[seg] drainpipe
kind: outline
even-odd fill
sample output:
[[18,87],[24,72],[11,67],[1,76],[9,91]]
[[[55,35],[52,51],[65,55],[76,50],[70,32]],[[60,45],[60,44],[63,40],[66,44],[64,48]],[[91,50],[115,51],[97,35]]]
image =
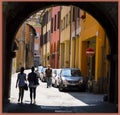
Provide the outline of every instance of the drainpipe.
[[[47,65],[46,60],[47,48],[47,44],[48,40],[45,44],[45,66],[47,66],[46,63]],[[46,34],[45,38],[46,37],[45,39],[47,39],[47,23],[46,26],[46,31],[45,36]]]
[[[58,67],[60,68],[60,64],[61,66],[60,61],[60,43],[61,31],[61,26],[59,26],[59,53],[58,51],[59,59],[59,63]],[[59,22],[61,25],[61,5],[60,8],[60,22]]]
[[74,50],[74,67],[76,67],[76,7],[75,9],[75,36],[74,40],[75,38]]
[[69,49],[70,49],[69,52],[69,65],[71,68],[71,63],[70,65],[71,59],[71,43],[72,45],[71,40],[72,42],[71,37],[71,29],[72,31],[71,26],[71,10],[72,8],[70,6],[70,23],[69,21],[70,25],[70,38]]

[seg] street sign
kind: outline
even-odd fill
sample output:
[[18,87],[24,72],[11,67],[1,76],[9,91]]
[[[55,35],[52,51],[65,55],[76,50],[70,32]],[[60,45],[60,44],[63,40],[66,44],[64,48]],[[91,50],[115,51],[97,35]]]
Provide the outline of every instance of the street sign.
[[95,53],[94,49],[93,48],[90,48],[86,49],[86,54],[88,57],[92,57]]

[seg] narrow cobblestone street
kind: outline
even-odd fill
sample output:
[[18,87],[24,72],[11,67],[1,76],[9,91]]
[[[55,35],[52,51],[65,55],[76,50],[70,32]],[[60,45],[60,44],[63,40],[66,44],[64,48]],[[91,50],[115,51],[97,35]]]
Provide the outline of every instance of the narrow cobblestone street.
[[[16,73],[12,75],[11,84],[11,90],[10,103],[5,106],[4,108],[4,112],[13,113],[49,113],[47,112],[54,113],[65,113],[63,112],[72,113],[108,113],[106,112],[112,113],[116,111],[116,109],[113,104],[107,103],[108,102],[103,102],[103,96],[105,95],[99,94],[94,94],[86,92],[79,92],[71,91],[61,92],[57,89],[59,88],[50,87],[52,88],[46,88],[46,83],[44,82],[40,82],[40,84],[37,88],[36,104],[30,104],[29,90],[27,91],[25,91],[24,96],[23,104],[21,104],[17,102],[18,98],[18,88],[15,88],[16,79],[17,77],[17,73]],[[27,75],[30,71],[31,70],[26,70],[25,72]]]

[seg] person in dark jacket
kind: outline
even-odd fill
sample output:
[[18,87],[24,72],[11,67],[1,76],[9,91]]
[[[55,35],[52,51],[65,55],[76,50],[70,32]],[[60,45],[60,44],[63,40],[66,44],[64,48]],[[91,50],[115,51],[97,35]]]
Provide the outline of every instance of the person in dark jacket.
[[48,67],[45,72],[46,74],[47,86],[47,88],[52,86],[52,68],[51,70],[50,65],[48,65]]
[[30,96],[31,102],[30,102],[32,105],[32,100],[34,97],[34,103],[36,103],[35,98],[36,100],[36,88],[38,84],[36,84],[37,76],[38,75],[34,72],[35,70],[35,68],[33,66],[31,69],[32,72],[28,74],[28,79],[30,92]]

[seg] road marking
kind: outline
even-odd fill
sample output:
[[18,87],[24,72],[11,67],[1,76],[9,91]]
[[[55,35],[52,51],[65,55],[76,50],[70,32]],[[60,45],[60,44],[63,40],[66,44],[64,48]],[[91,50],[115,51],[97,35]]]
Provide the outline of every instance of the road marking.
[[60,109],[60,107],[54,106],[41,106],[41,109]]
[[67,110],[55,110],[55,112],[62,113],[71,113],[73,111]]

